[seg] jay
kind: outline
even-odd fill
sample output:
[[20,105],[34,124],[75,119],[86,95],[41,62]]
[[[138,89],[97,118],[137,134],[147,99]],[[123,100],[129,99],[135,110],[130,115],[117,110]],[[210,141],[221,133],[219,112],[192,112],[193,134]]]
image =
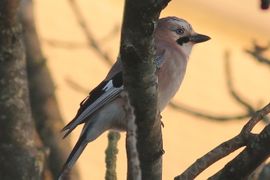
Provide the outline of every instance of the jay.
[[[69,156],[64,166],[59,179],[63,176],[63,174],[73,166],[89,142],[94,140],[107,130],[111,129],[123,131],[126,130],[127,121],[124,108],[124,103],[126,102],[121,95],[125,90],[123,86],[122,73],[122,67],[120,57],[113,66],[105,78],[97,87],[93,89],[85,99],[81,102],[79,110],[73,120],[66,125],[63,129],[65,132],[64,138],[68,135],[80,124],[84,124],[81,134],[75,146]],[[160,112],[164,109],[171,99],[176,93],[179,88],[184,77],[190,53],[194,44],[204,42],[210,39],[208,36],[196,33],[191,26],[186,20],[175,17],[167,17],[159,19],[154,36],[156,52],[155,65],[156,63],[156,74],[158,78],[158,109]]]

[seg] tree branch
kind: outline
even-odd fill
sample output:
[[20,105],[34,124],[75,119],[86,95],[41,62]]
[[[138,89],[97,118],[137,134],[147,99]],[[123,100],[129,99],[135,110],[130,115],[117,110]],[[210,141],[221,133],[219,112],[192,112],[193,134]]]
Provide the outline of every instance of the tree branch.
[[270,139],[270,125],[267,125],[261,133],[250,141],[245,149],[235,158],[230,162],[221,170],[210,178],[208,179],[213,180],[218,180],[237,179],[244,179],[248,177],[255,169],[269,157],[270,153],[270,147],[269,143]]
[[246,109],[247,113],[248,114],[252,116],[256,110],[245,100],[241,97],[240,96],[236,91],[233,86],[232,79],[230,64],[230,55],[228,51],[226,51],[225,54],[225,75],[228,89],[231,95],[234,99],[237,102],[241,105]]
[[[223,179],[242,179],[237,176],[244,176],[248,175],[258,166],[261,161],[266,159],[270,155],[269,148],[269,143],[267,144],[265,139],[268,138],[268,143],[270,140],[270,132],[268,132],[270,128],[269,124],[258,136],[251,133],[251,131],[256,124],[265,116],[270,112],[270,103],[261,110],[255,113],[255,114],[248,122],[243,128],[240,133],[240,134],[229,140],[223,143],[209,152],[199,159],[180,175],[176,177],[175,176],[175,180],[182,180],[193,179],[215,162],[223,158],[229,154],[242,147],[247,146],[245,150],[242,153],[245,151],[244,155],[240,155],[236,157],[237,161],[239,164],[235,166],[236,162],[234,165],[230,165],[230,169],[226,168],[227,164],[225,167],[226,169],[212,177],[214,179],[218,179],[226,174],[226,177]],[[244,161],[242,156],[246,156],[244,160],[249,160],[251,163]],[[245,170],[240,170],[242,166],[246,166]],[[249,154],[248,156],[247,152],[249,152],[252,151],[253,155]],[[239,168],[236,170],[232,168],[238,167]],[[263,155],[259,155],[260,152]],[[256,165],[254,161],[258,163]],[[258,148],[257,150],[256,145]]]
[[194,108],[187,107],[187,106],[182,104],[176,103],[171,101],[169,104],[170,107],[174,109],[185,113],[194,116],[201,118],[202,118],[219,121],[237,120],[241,120],[246,118],[249,117],[249,114],[245,113],[241,114],[229,115],[214,115],[209,113],[203,112],[200,110],[194,110]]
[[[93,47],[88,45],[91,45],[91,42],[85,43],[82,42],[66,41],[54,39],[43,39],[44,42],[53,47],[57,47],[61,48],[72,49],[79,48],[77,49],[86,48],[90,48],[94,50],[98,53],[102,53],[101,57],[105,57],[107,58],[108,56],[106,52],[96,48],[95,46]],[[119,26],[117,25],[115,25],[113,29],[106,35],[99,40],[99,41],[103,42],[103,44],[113,39],[111,38],[114,37],[115,37],[119,30]],[[92,37],[89,39],[92,39],[92,42],[96,42],[93,44],[98,44],[97,40],[91,35],[93,34],[87,34],[87,36]],[[109,64],[108,62],[107,65],[111,66],[110,62]],[[113,62],[113,61],[110,57],[110,61]],[[84,32],[88,32],[89,30],[88,31],[84,31]],[[100,47],[99,45],[98,47]],[[105,60],[106,62],[106,59]]]
[[142,175],[142,179],[146,180],[151,179],[158,180],[162,178],[162,160],[161,156],[163,152],[161,129],[161,122],[157,119],[158,115],[157,106],[157,85],[156,87],[157,77],[155,76],[154,55],[155,54],[154,47],[154,40],[153,35],[160,12],[168,4],[169,0],[155,0],[157,1],[147,0],[143,1],[137,0],[126,0],[124,14],[121,37],[120,54],[124,69],[124,84],[129,96],[131,105],[134,107],[137,127],[137,146],[139,154],[140,164]]
[[71,7],[79,24],[85,35],[87,39],[88,45],[95,50],[97,54],[101,57],[101,59],[105,61],[105,63],[109,65],[110,66],[112,65],[114,61],[103,51],[102,50],[98,43],[97,43],[93,37],[93,36],[89,28],[88,27],[86,22],[82,15],[76,2],[76,0],[68,0],[69,4],[70,2],[70,7]]
[[63,48],[68,49],[74,49],[89,48],[89,45],[85,43],[79,42],[68,41],[64,41],[53,39],[43,39],[44,42],[50,46],[55,47]]
[[128,122],[127,123],[127,128],[126,147],[127,154],[128,168],[128,173],[129,171],[128,178],[130,180],[140,180],[142,179],[141,174],[140,164],[139,159],[139,155],[137,149],[137,127],[135,121],[135,119],[134,110],[130,104],[128,95],[126,92],[123,96],[123,97],[125,101],[125,107],[124,105],[125,112],[127,115]]
[[260,63],[270,66],[270,59],[264,56],[263,55],[262,53],[270,49],[270,42],[269,45],[265,46],[261,46],[259,45],[255,42],[253,42],[253,48],[251,49],[245,49],[245,52],[252,56],[254,60]]
[[174,109],[180,111],[197,117],[204,118],[212,120],[222,121],[235,120],[235,119],[239,120],[244,119],[253,115],[255,112],[254,108],[236,92],[233,86],[230,65],[229,52],[225,52],[225,74],[227,85],[229,92],[235,101],[239,103],[241,105],[246,109],[246,113],[239,114],[233,115],[213,115],[209,113],[202,112],[186,106],[182,104],[179,104],[172,102],[169,103],[169,106]]
[[120,138],[120,133],[118,132],[110,131],[108,134],[108,144],[107,148],[105,152],[106,156],[105,158],[106,166],[106,171],[105,180],[115,180],[117,179],[116,166],[116,161],[118,152],[117,145],[118,142]]

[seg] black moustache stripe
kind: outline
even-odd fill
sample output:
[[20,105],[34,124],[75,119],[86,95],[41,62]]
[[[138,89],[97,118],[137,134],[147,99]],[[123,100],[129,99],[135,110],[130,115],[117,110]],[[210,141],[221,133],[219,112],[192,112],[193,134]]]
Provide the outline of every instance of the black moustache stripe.
[[189,36],[186,36],[179,38],[176,42],[180,45],[182,46],[184,43],[188,43],[190,41],[190,37]]

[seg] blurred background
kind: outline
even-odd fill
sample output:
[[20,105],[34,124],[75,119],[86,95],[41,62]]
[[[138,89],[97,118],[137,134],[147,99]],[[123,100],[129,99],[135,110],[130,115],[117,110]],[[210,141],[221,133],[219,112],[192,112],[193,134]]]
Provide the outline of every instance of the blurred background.
[[[193,110],[216,116],[245,114],[246,110],[229,93],[225,76],[224,59],[225,52],[230,52],[232,82],[239,95],[255,108],[260,108],[270,100],[270,67],[256,61],[250,54],[246,53],[244,49],[252,49],[254,41],[264,46],[270,45],[270,10],[262,11],[259,7],[259,0],[246,1],[242,0],[217,0],[183,0],[179,1],[173,0],[162,13],[160,17],[171,16],[177,16],[188,20],[197,32],[208,35],[212,38],[211,41],[197,45],[193,50],[185,79],[180,90],[174,99],[175,103],[183,104]],[[37,28],[43,51],[56,86],[56,93],[62,115],[66,123],[72,119],[79,108],[79,104],[87,94],[85,89],[90,91],[104,78],[110,67],[106,61],[97,53],[96,49],[89,47],[85,31],[80,27],[71,3],[65,0],[52,1],[44,0],[34,0],[34,10]],[[240,120],[230,120],[220,122],[201,118],[167,107],[162,114],[164,123],[163,136],[165,153],[163,157],[163,180],[171,179],[183,171],[197,159],[224,141],[238,134],[248,118]],[[98,1],[86,0],[76,0],[79,10],[86,22],[87,27],[103,52],[107,54],[112,60],[116,59],[119,49],[120,31],[124,4],[124,0],[102,0]],[[97,179],[104,179],[105,169],[105,156],[104,152],[107,145],[107,136],[104,134],[88,146],[77,162],[82,180]],[[121,138],[119,144],[119,153],[117,163],[117,175],[120,180],[126,178],[125,133],[121,133]],[[219,162],[200,175],[197,179],[205,179],[221,168],[232,156]],[[80,132],[79,128],[72,133],[72,143],[75,143]],[[263,124],[259,124],[255,129],[259,132]],[[270,51],[265,51],[264,56],[270,57]]]

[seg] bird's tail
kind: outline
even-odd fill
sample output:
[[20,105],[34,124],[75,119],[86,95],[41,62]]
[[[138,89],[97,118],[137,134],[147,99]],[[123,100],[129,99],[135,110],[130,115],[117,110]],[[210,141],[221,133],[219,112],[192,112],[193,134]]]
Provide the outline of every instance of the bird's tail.
[[74,147],[71,152],[62,169],[58,178],[58,180],[64,180],[70,170],[78,159],[88,143],[87,139],[86,138],[87,131],[84,130]]

